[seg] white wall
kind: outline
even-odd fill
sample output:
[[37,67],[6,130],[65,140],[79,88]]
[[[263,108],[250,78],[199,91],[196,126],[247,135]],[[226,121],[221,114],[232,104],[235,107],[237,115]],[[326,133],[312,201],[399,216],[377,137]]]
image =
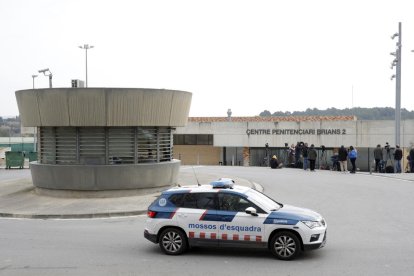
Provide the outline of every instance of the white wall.
[[[328,147],[336,147],[342,145],[348,146],[352,145],[358,147],[374,147],[378,144],[384,145],[386,141],[395,146],[394,135],[395,128],[394,121],[386,120],[379,121],[313,121],[291,122],[221,122],[201,123],[189,122],[186,127],[177,127],[175,134],[214,134],[214,146],[223,147],[264,147],[265,143],[268,143],[270,147],[283,147],[285,143],[292,144],[301,141],[317,146],[324,145]],[[408,120],[401,123],[401,145],[404,147],[410,147],[414,145],[414,120]],[[303,130],[315,130],[315,134],[304,134],[300,135],[290,134],[272,134],[274,130],[284,130],[282,129]],[[271,134],[254,134],[247,135],[246,130],[269,130]],[[316,134],[317,129],[338,131],[341,133],[327,134]]]

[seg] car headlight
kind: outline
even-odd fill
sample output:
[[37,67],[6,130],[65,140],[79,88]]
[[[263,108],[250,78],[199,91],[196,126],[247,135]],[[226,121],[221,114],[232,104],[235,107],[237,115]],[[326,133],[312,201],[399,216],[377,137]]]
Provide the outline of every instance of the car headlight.
[[315,228],[316,227],[321,227],[322,225],[322,223],[318,221],[302,221],[302,223],[303,223],[311,229]]

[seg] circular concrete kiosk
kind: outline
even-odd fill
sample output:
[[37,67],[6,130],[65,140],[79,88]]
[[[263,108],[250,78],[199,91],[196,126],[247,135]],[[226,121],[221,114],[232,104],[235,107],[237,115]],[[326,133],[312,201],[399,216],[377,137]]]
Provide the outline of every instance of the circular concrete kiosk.
[[30,164],[34,187],[46,189],[80,191],[146,190],[152,191],[176,184],[181,161],[173,159],[173,131],[175,127],[186,125],[190,107],[192,94],[188,92],[162,89],[96,88],[53,88],[49,89],[34,89],[15,91],[22,124],[26,127],[38,127],[38,161]]

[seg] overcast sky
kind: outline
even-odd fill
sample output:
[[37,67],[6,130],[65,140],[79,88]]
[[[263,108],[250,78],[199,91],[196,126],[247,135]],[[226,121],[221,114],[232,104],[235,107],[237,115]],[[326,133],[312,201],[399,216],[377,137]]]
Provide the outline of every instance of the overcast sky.
[[[19,115],[14,91],[32,88],[32,77],[39,69],[51,68],[54,87],[70,87],[71,79],[85,79],[85,51],[77,47],[87,43],[96,47],[88,51],[88,87],[163,88],[193,92],[190,116],[226,116],[227,109],[232,109],[234,116],[254,116],[267,109],[272,112],[303,110],[307,108],[395,107],[395,81],[389,80],[395,70],[390,69],[392,57],[389,53],[395,50],[397,42],[389,37],[398,30],[398,22],[402,22],[402,107],[414,110],[414,37],[414,5],[413,1],[313,0],[284,1],[236,0],[181,1],[73,0],[0,0],[0,116]],[[48,78],[40,74],[35,80],[35,88],[48,88]]]

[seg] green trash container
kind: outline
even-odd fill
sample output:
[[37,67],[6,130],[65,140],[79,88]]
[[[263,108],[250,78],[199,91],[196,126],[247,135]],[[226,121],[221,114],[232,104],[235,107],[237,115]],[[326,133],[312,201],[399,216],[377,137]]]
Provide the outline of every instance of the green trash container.
[[37,161],[37,152],[29,152],[28,155],[29,162],[36,161]]
[[6,163],[6,169],[9,169],[13,167],[19,167],[21,170],[24,166],[24,157],[22,152],[20,151],[8,151],[5,153]]

